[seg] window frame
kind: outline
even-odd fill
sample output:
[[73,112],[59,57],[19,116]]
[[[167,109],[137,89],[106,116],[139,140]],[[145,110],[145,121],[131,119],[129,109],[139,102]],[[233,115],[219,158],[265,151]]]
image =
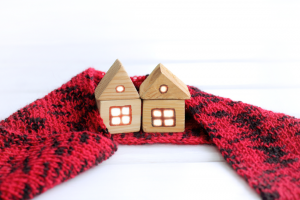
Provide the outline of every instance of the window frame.
[[[174,108],[155,108],[151,109],[151,123],[153,127],[175,127],[176,125],[176,113]],[[174,116],[172,117],[164,117],[164,110],[173,110]],[[165,120],[167,120],[168,119],[172,119],[174,120],[174,124],[171,126],[166,126],[165,124]],[[162,122],[161,126],[155,126],[153,123],[153,122],[155,119],[159,119],[163,121]],[[153,115],[154,111],[157,111],[155,110],[160,110],[162,114],[160,117],[157,117]]]
[[[160,85],[159,90],[160,93],[162,94],[166,94],[167,93],[169,88],[168,87],[167,85],[163,84],[164,85]],[[166,87],[167,88],[165,92],[162,92],[161,89],[162,87]]]
[[[122,106],[111,106],[109,109],[109,122],[110,126],[119,126],[130,125],[132,122],[132,110],[131,105],[126,105]],[[114,108],[119,108],[120,110],[120,115],[116,116],[112,116],[111,110]],[[114,117],[119,117],[120,119],[120,124],[114,124],[110,123],[112,122],[112,118]],[[122,117],[125,116],[129,116],[130,118],[130,120],[128,124],[123,124]],[[125,107],[129,107],[129,114],[123,114],[122,112],[122,108],[124,108]]]
[[[121,93],[125,92],[125,86],[121,85],[117,85],[115,89],[117,93]],[[117,89],[118,87],[122,87],[124,89],[122,91],[118,91]]]

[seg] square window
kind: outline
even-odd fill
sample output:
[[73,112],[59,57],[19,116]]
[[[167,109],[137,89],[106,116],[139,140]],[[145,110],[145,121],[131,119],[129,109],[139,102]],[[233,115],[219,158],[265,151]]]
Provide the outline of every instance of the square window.
[[166,126],[173,126],[174,122],[174,120],[172,119],[168,119],[164,120],[165,127]]
[[122,114],[125,115],[129,115],[130,111],[129,107],[123,107],[122,110]]
[[129,125],[130,125],[132,120],[132,116],[131,105],[127,105],[125,106],[114,106],[110,107],[109,111],[110,125],[112,126]]
[[112,108],[111,111],[111,115],[114,116],[119,116],[121,112],[120,108]]
[[153,121],[153,125],[156,126],[162,126],[162,120],[160,119],[154,119]]
[[169,109],[165,109],[164,112],[164,117],[173,117],[174,115],[174,110]]
[[157,127],[173,127],[177,124],[174,123],[176,122],[175,109],[171,108],[156,108],[151,110],[152,124],[152,126]]
[[162,111],[160,110],[154,110],[153,112],[153,116],[156,117],[161,117],[162,115]]
[[130,117],[128,116],[123,116],[122,119],[122,123],[125,124],[129,124],[130,122]]
[[113,125],[119,125],[121,122],[120,117],[113,117],[111,121]]

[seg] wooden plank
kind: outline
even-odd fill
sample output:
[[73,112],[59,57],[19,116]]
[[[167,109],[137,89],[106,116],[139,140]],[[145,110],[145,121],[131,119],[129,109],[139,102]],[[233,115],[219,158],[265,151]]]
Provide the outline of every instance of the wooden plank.
[[[297,108],[300,101],[300,92],[300,88],[280,89],[273,88],[275,89],[218,89],[208,89],[204,91],[223,97],[233,98],[233,100],[240,101],[262,107],[262,108],[291,115],[300,118],[300,110],[294,108]],[[14,90],[10,92],[6,91],[7,90],[13,86],[8,87],[0,88],[5,90],[1,92],[0,105],[0,120],[5,118],[14,112],[39,98],[42,98],[50,92],[56,88],[49,88],[50,86],[45,83],[40,85],[41,89],[43,86],[48,89],[45,91],[28,92],[25,87],[23,91],[15,92]],[[32,81],[26,85],[34,87],[36,86]],[[28,87],[29,91],[33,88],[29,88]],[[201,86],[198,87],[202,90]],[[58,85],[60,83],[55,83]],[[22,87],[22,84],[19,86]]]
[[298,105],[300,101],[300,89],[296,88],[279,89],[273,88],[275,89],[208,89],[204,91],[218,96],[230,98],[235,101],[239,101],[261,107],[261,108],[273,111],[274,112],[278,112],[293,116],[300,118],[300,110],[298,109]]
[[[298,78],[300,62],[281,62],[277,63],[271,62],[260,63],[252,62],[227,62],[223,63],[213,62],[207,62],[186,63],[167,63],[168,68],[182,80],[185,84],[197,86],[202,90],[215,89],[263,89],[267,91],[269,89],[285,89],[289,88],[294,89],[300,88],[300,79]],[[69,60],[72,58],[55,57],[53,61],[46,60],[46,55],[42,58],[37,58],[37,61],[30,61],[17,57],[18,59],[6,61],[0,59],[0,92],[49,92],[59,87],[68,81],[74,76],[86,69],[89,66],[93,66],[98,70],[106,72],[111,61],[98,61],[92,56],[84,59],[90,60],[81,62],[79,59]],[[140,61],[135,63],[129,60],[122,63],[126,64],[126,71],[130,76],[139,75],[144,75],[152,71],[155,62]],[[21,46],[16,46],[16,49],[11,50],[12,55]],[[41,49],[46,51],[49,46],[42,46]],[[36,55],[37,52],[28,50],[31,54]],[[50,54],[55,54],[53,49]],[[67,51],[69,49],[61,47]],[[26,51],[25,46],[22,50]],[[29,57],[31,55],[24,54]],[[97,47],[90,47],[95,49]]]
[[[98,85],[95,90],[95,96],[96,100],[113,100],[132,99],[138,99],[139,95],[136,89],[127,73],[124,68],[121,62],[117,59],[104,76]],[[123,87],[124,91],[123,92],[119,92],[117,91],[117,87]]]
[[143,145],[119,145],[117,153],[111,158],[106,163],[113,164],[142,164],[165,163],[188,163],[211,162],[225,162],[225,161],[220,152],[215,146],[211,145],[185,145],[163,144],[147,144]]
[[[47,57],[50,62],[54,56],[73,58],[80,61],[89,60],[91,54],[98,60],[110,59],[116,55],[119,55],[130,60],[153,60],[161,62],[165,60],[187,61],[204,60],[217,60],[243,59],[247,60],[254,59],[264,60],[269,59],[299,59],[300,52],[299,43],[300,30],[298,25],[300,16],[300,2],[294,0],[287,4],[283,1],[258,1],[233,1],[225,2],[221,0],[212,1],[191,1],[187,3],[183,1],[177,1],[171,5],[168,0],[158,1],[129,1],[105,2],[105,5],[97,1],[77,1],[72,4],[68,1],[64,1],[41,4],[37,10],[33,0],[26,4],[20,0],[16,0],[12,2],[1,1],[0,8],[0,22],[1,26],[0,39],[0,44],[30,44],[34,45],[47,44],[55,51],[50,51],[36,47],[37,53],[31,54],[29,59],[35,60],[41,55]],[[15,53],[24,54],[24,60],[28,59],[26,49],[21,49],[16,51],[4,53],[14,60],[19,60],[20,56]],[[71,48],[79,44],[94,44],[98,48],[80,47],[82,50]],[[69,49],[60,49],[56,44],[65,44]],[[52,15],[55,9],[55,16]]]
[[[141,123],[141,99],[133,99],[127,100],[129,99],[125,100],[121,100],[101,101],[97,100],[97,104],[99,111],[104,123],[111,134],[122,133],[135,132],[140,131]],[[113,126],[110,125],[109,114],[109,110],[111,106],[124,106],[126,105],[131,105],[132,112],[132,119],[131,124],[127,125]]]
[[[185,101],[183,100],[143,100],[143,106],[142,123],[143,131],[146,132],[183,132],[185,127]],[[153,127],[152,124],[151,110],[154,108],[170,108],[175,109],[176,121],[176,126],[174,127]]]
[[186,199],[193,200],[204,199],[253,200],[257,200],[261,199],[255,191],[249,187],[245,180],[238,176],[236,172],[226,163],[222,162],[202,163],[167,163],[161,164],[109,164],[109,159],[98,166],[91,169],[66,182],[61,184],[35,198],[38,200],[69,199],[75,200],[88,199],[123,199],[138,200],[143,199],[147,200],[160,199],[166,199],[179,200]]
[[[142,99],[190,99],[190,94],[188,89],[186,85],[164,66],[162,64],[158,64],[156,67],[142,84],[141,84],[139,92]],[[159,90],[161,86],[165,86],[167,87],[167,91],[163,93]]]
[[46,95],[47,95],[47,92],[24,93],[24,92],[17,93],[13,92],[14,93],[5,92],[3,93],[1,93],[0,104],[0,120],[3,120],[8,117],[15,112],[20,109],[31,103],[36,100],[42,98]]

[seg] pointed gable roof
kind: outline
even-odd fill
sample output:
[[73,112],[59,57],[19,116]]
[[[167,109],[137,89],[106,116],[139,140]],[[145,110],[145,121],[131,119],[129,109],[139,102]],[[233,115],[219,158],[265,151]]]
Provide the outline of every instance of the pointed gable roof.
[[[163,65],[162,64],[158,64],[154,70],[152,72],[141,85],[139,90],[141,98],[144,99],[190,99],[191,96],[187,86],[178,78]],[[159,89],[161,85],[167,85],[169,90],[165,93],[161,93]]]
[[[139,99],[139,95],[133,83],[124,68],[121,62],[117,59],[104,76],[98,85],[95,90],[95,96],[96,100],[114,100],[133,99]],[[121,93],[116,92],[116,87],[121,85],[125,87],[125,91]]]

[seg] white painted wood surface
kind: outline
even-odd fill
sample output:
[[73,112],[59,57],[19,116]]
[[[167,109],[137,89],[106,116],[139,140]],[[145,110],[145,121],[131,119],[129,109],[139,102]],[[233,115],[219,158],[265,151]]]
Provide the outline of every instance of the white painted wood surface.
[[[65,0],[25,0],[0,1],[0,121],[17,110],[57,88],[88,67],[92,67],[106,72],[116,58],[120,59],[130,76],[149,74],[160,61],[187,85],[194,85],[207,92],[252,104],[274,111],[300,117],[300,21],[300,1],[250,0],[233,0],[229,1],[215,0],[179,0],[175,1],[161,0],[98,1],[94,0],[77,1]],[[259,199],[258,195],[229,167],[215,147],[206,145],[191,146],[169,145],[143,145],[141,146],[120,146],[115,155],[108,160],[73,179],[53,188],[36,198],[40,200],[65,199],[201,199]]]
[[[158,145],[126,146],[121,145],[115,155],[100,165],[82,174],[77,177],[50,190],[36,198],[41,200],[54,199],[97,199],[101,198],[108,199],[181,199],[185,198],[194,199],[259,199],[258,195],[229,167],[215,147],[207,145],[192,146],[168,145]],[[174,64],[170,63],[169,69],[177,72],[178,76],[191,86],[194,82],[201,89],[214,94],[253,104],[268,109],[289,114],[300,118],[300,109],[298,103],[300,99],[300,81],[294,74],[299,72],[299,68],[289,69],[289,63],[279,64],[269,75],[266,67],[260,63],[241,63],[241,66],[248,65],[243,70],[236,68],[231,69],[237,71],[224,70],[222,64],[214,66],[214,71],[210,68],[202,67],[203,63],[198,64],[199,68],[190,63]],[[53,62],[53,67],[38,68],[33,62],[32,67],[22,68],[23,64],[18,67],[0,68],[1,80],[0,119],[3,119],[22,107],[38,98],[42,97],[65,82],[78,73],[86,68],[85,66],[74,68],[70,63],[63,68],[58,68]],[[134,75],[137,68],[144,74],[148,73],[146,65],[141,64],[139,69],[136,65],[127,64],[126,68],[130,75]],[[202,79],[201,74],[219,77],[219,85],[210,84],[210,79],[206,77]],[[261,74],[248,74],[253,77],[253,81],[243,73],[245,69],[256,69]],[[200,76],[199,78],[188,75],[190,71],[196,71]],[[226,77],[230,77],[230,81],[235,83],[227,86],[220,83],[228,81]],[[94,68],[105,71],[109,66],[99,65]],[[246,78],[250,79],[246,85],[238,85],[238,80],[246,82]],[[226,63],[228,70],[235,63]],[[266,77],[269,82],[263,83]],[[231,74],[236,72],[236,77]],[[180,65],[185,66],[180,69]]]

